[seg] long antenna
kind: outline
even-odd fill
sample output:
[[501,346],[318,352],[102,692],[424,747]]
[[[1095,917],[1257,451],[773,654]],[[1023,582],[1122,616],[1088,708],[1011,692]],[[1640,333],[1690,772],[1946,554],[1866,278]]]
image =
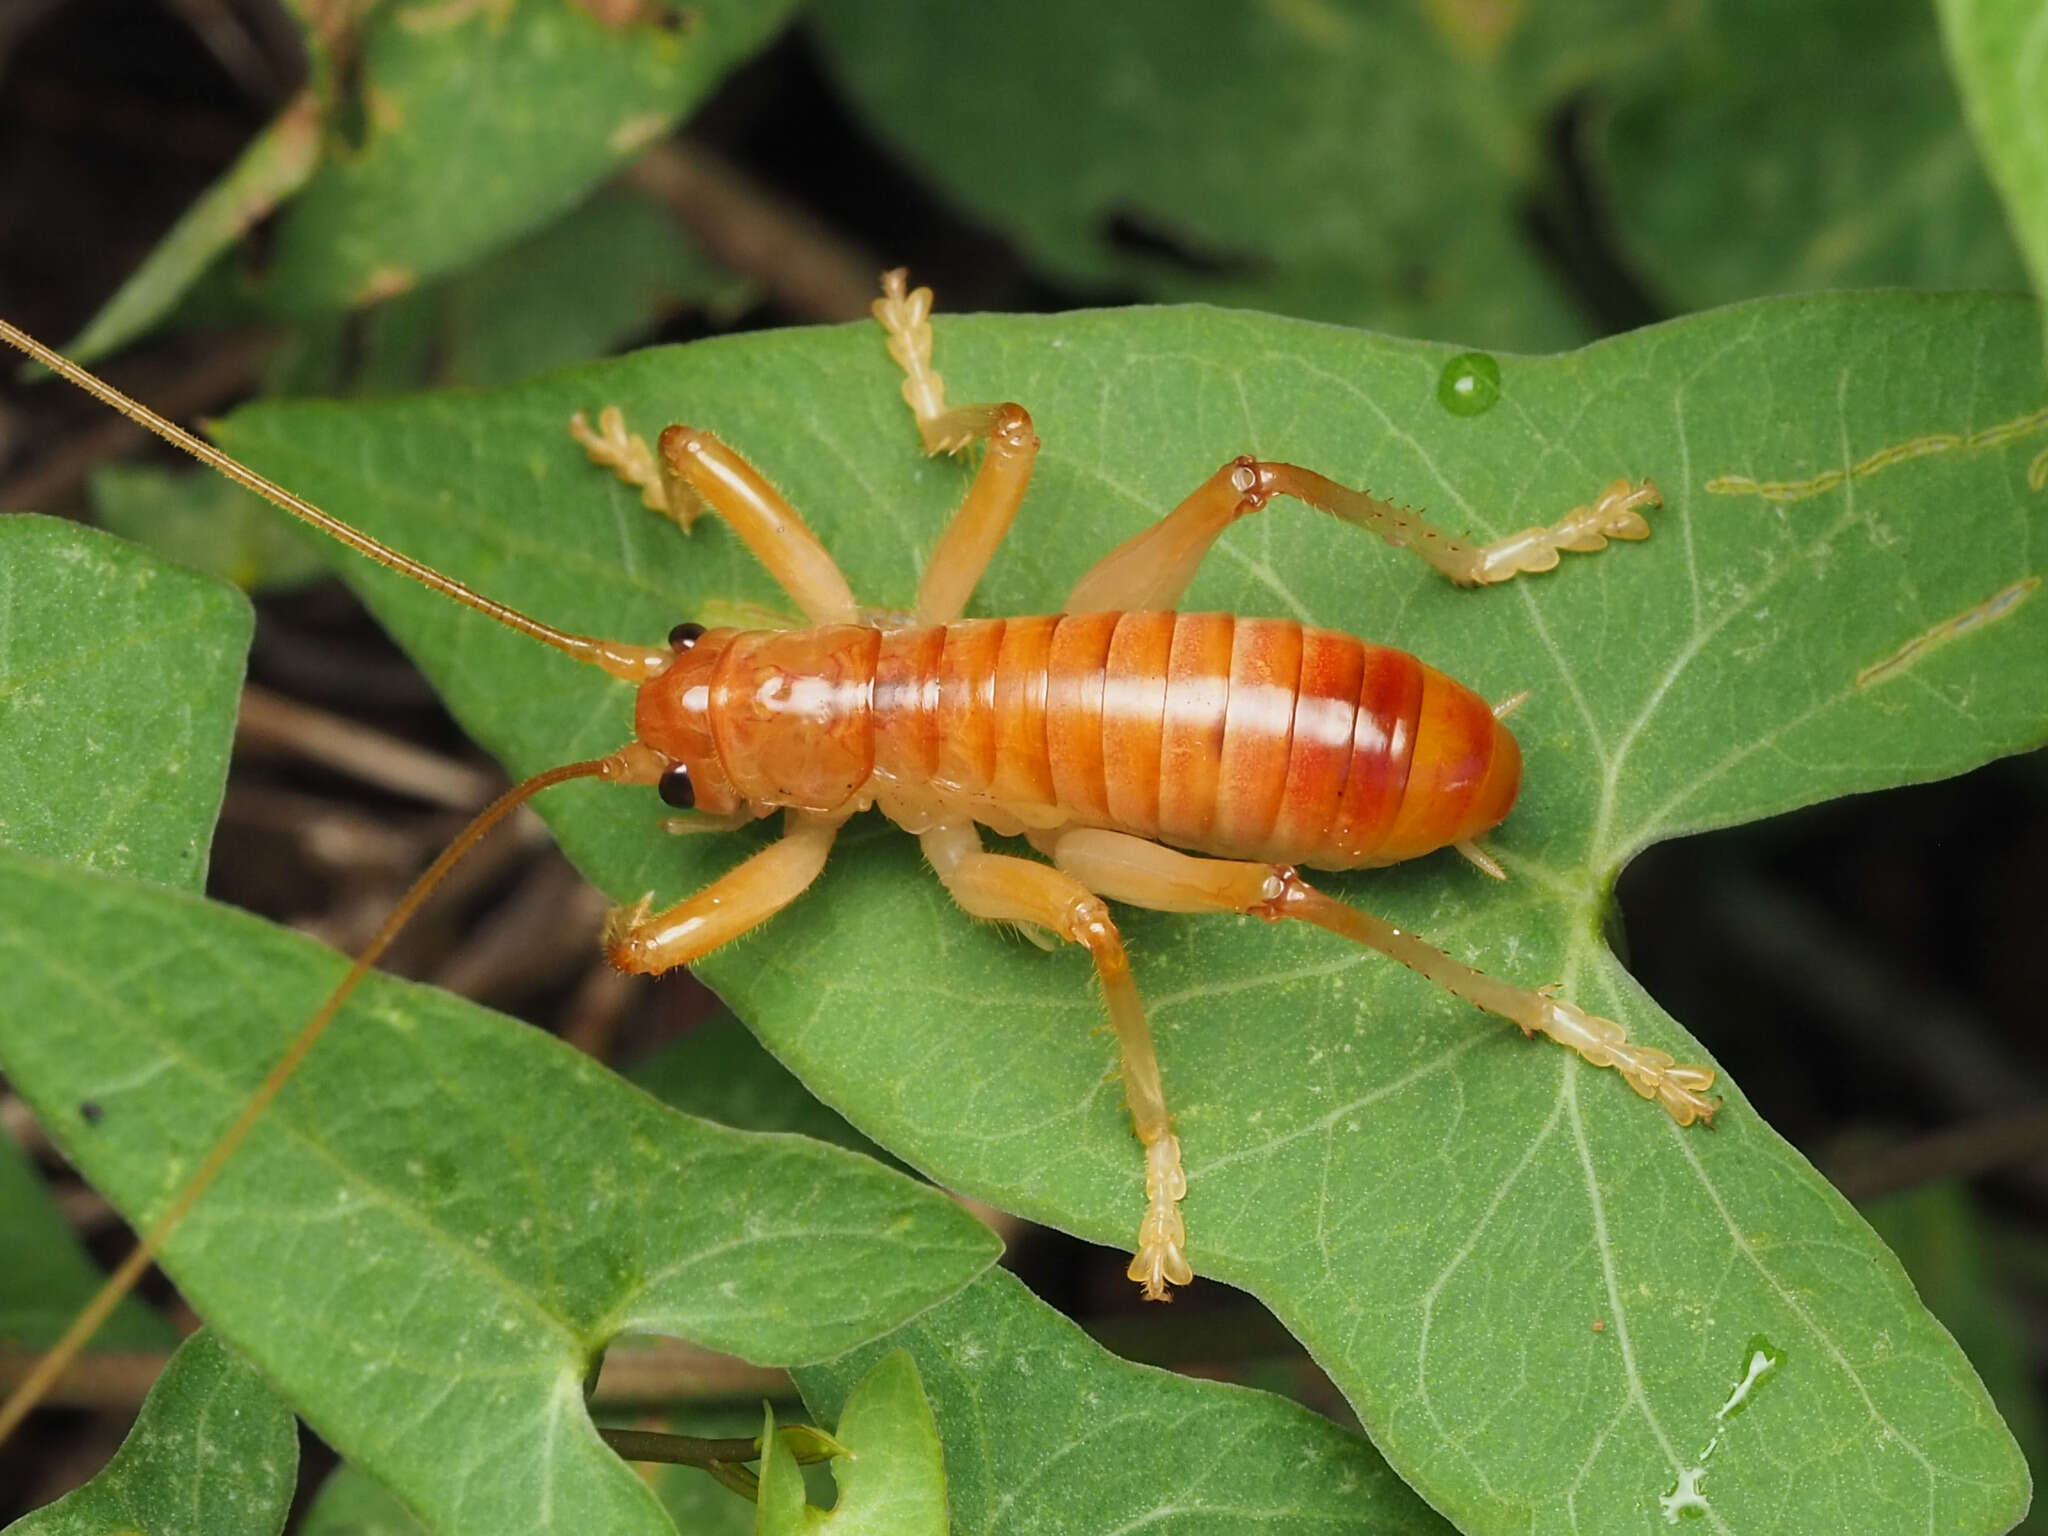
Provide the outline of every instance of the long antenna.
[[444,876],[492,827],[541,790],[580,777],[616,778],[630,771],[625,752],[574,763],[540,772],[504,793],[465,827],[406,893],[336,987],[306,1023],[201,1164],[51,1349],[42,1355],[0,1406],[0,1443],[4,1441],[49,1390],[154,1261],[161,1248],[238,1149],[256,1123],[387,948]]
[[674,658],[669,649],[641,647],[561,631],[506,606],[381,543],[247,467],[0,318],[0,338],[204,464],[363,555],[514,630],[604,669],[615,677],[638,683],[659,674]]

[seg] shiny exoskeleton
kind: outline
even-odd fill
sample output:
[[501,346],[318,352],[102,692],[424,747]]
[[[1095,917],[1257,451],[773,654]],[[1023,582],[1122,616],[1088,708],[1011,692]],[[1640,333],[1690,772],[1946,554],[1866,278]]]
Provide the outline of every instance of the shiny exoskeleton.
[[709,630],[693,637],[666,673],[641,687],[635,716],[639,742],[687,766],[696,808],[716,816],[786,807],[821,815],[875,807],[913,833],[965,818],[1004,836],[1098,827],[1216,856],[1340,869],[1390,864],[1479,836],[1503,820],[1520,786],[1520,753],[1513,737],[1475,693],[1404,652],[1291,621],[1162,611],[1113,611],[888,629],[853,624],[792,631]]

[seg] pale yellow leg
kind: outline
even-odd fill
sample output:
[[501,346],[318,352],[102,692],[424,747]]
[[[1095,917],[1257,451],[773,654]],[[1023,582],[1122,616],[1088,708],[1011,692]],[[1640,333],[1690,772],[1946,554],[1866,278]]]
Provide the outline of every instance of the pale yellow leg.
[[1123,542],[1096,562],[1068,595],[1064,611],[1074,613],[1175,609],[1217,537],[1235,520],[1263,504],[1256,494],[1258,462],[1242,457],[1222,467],[1161,520]]
[[978,439],[986,439],[989,447],[968,494],[934,550],[921,579],[913,611],[917,623],[936,624],[958,619],[1015,517],[1026,492],[1040,444],[1027,411],[1015,403],[946,406],[942,377],[931,368],[930,289],[907,291],[905,273],[899,269],[883,276],[883,295],[871,308],[886,332],[890,354],[905,371],[903,394],[916,420],[927,454],[961,452]]
[[1128,1275],[1143,1286],[1146,1299],[1169,1300],[1168,1284],[1189,1284],[1193,1275],[1184,1254],[1185,1232],[1178,1206],[1187,1189],[1177,1139],[1172,1133],[1159,1066],[1122,940],[1102,900],[1071,876],[1028,859],[986,853],[971,822],[928,830],[920,839],[925,852],[954,901],[973,916],[1043,928],[1088,948],[1102,985],[1109,1018],[1119,1043],[1122,1075],[1135,1132],[1145,1152],[1147,1206]]
[[659,914],[650,913],[651,899],[612,912],[603,941],[611,962],[621,971],[656,975],[695,960],[763,923],[803,893],[822,871],[840,824],[793,811],[785,813],[785,834],[699,892]]
[[1414,551],[1458,585],[1493,584],[1525,572],[1547,571],[1557,565],[1560,550],[1591,552],[1603,548],[1609,539],[1642,540],[1650,531],[1640,509],[1660,505],[1659,493],[1651,482],[1613,481],[1590,506],[1577,508],[1552,525],[1527,530],[1479,547],[1451,537],[1417,514],[1296,466],[1242,457],[1223,467],[1168,515],[1119,545],[1085,574],[1068,599],[1067,612],[1176,607],[1217,537],[1237,518],[1262,509],[1274,496],[1287,495],[1374,533],[1396,546]]
[[676,424],[662,432],[657,451],[650,451],[644,439],[628,432],[618,408],[604,407],[595,432],[580,411],[571,418],[571,431],[591,459],[641,490],[643,505],[672,518],[687,532],[706,509],[723,517],[813,624],[857,623],[860,610],[844,577],[820,541],[790,504],[740,455],[711,434]]
[[1710,1120],[1719,1103],[1704,1096],[1716,1076],[1711,1069],[1680,1066],[1664,1051],[1630,1042],[1622,1026],[1541,992],[1502,982],[1456,961],[1407,932],[1318,891],[1289,866],[1193,857],[1122,833],[1081,828],[1055,836],[1043,844],[1061,869],[1106,898],[1137,906],[1179,912],[1223,911],[1306,921],[1389,955],[1457,996],[1517,1025],[1527,1034],[1543,1033],[1596,1066],[1616,1068],[1640,1096],[1656,1100],[1680,1126]]
[[1285,494],[1379,535],[1390,544],[1413,551],[1458,585],[1495,584],[1519,574],[1549,571],[1559,563],[1559,551],[1591,552],[1603,549],[1610,539],[1641,540],[1651,531],[1640,510],[1661,505],[1661,495],[1649,480],[1633,486],[1626,478],[1612,481],[1590,505],[1577,507],[1553,524],[1528,529],[1478,547],[1450,536],[1415,513],[1291,464],[1260,463],[1258,495],[1263,499]]

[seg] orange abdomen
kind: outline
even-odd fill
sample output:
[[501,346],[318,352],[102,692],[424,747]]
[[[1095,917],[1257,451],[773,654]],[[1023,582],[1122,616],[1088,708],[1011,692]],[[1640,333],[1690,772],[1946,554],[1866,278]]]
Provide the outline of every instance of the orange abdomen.
[[1087,825],[1114,828],[1198,852],[1333,868],[1393,863],[1484,832],[1504,817],[1520,784],[1519,748],[1474,693],[1403,652],[1288,621],[1142,611],[972,621],[884,635],[877,657],[872,704],[876,767],[901,785],[930,784],[943,795],[984,805],[1025,826]]

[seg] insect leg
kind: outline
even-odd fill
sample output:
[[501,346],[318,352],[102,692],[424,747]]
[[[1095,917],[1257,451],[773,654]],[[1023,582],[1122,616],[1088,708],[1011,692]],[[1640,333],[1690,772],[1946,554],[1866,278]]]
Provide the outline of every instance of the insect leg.
[[1244,456],[1223,466],[1165,517],[1114,548],[1085,573],[1066,600],[1065,611],[1072,613],[1175,609],[1216,538],[1239,517],[1264,505],[1257,493],[1258,462]]
[[989,435],[998,413],[1007,407],[987,403],[947,407],[942,377],[931,368],[932,335],[929,321],[933,300],[932,290],[923,286],[907,292],[907,271],[899,268],[882,276],[883,295],[871,305],[872,313],[885,330],[889,353],[906,374],[901,393],[914,414],[927,455],[961,452],[979,438]]
[[1129,1276],[1143,1285],[1147,1299],[1168,1300],[1167,1284],[1187,1284],[1193,1276],[1184,1254],[1185,1234],[1178,1203],[1187,1190],[1177,1138],[1173,1135],[1155,1050],[1131,974],[1123,942],[1101,898],[1072,876],[1028,859],[986,853],[971,822],[937,827],[921,835],[921,845],[950,895],[969,914],[996,921],[1032,924],[1088,948],[1103,987],[1110,1021],[1119,1043],[1122,1075],[1136,1134],[1145,1151],[1147,1206]]
[[786,813],[784,835],[691,897],[658,914],[650,912],[651,899],[613,911],[607,923],[604,942],[609,959],[622,971],[654,975],[693,961],[763,923],[801,894],[821,873],[840,824],[792,811]]
[[1614,480],[1591,505],[1577,508],[1555,523],[1479,546],[1456,539],[1408,509],[1346,487],[1299,466],[1241,457],[1221,469],[1163,519],[1119,545],[1090,569],[1068,598],[1067,612],[1175,607],[1216,538],[1238,517],[1262,509],[1273,496],[1286,495],[1375,533],[1397,547],[1413,550],[1458,585],[1490,584],[1557,566],[1560,550],[1596,551],[1612,539],[1643,539],[1650,530],[1639,509],[1661,504],[1654,484]]
[[644,505],[675,520],[687,533],[706,509],[722,516],[813,624],[856,623],[860,612],[845,578],[821,542],[791,505],[740,455],[711,434],[676,424],[661,433],[657,451],[650,451],[644,439],[628,432],[616,406],[601,409],[596,431],[580,411],[571,417],[570,430],[590,458],[641,490]]
[[1590,505],[1577,507],[1553,524],[1530,528],[1484,545],[1473,545],[1452,537],[1413,511],[1346,487],[1297,465],[1260,462],[1259,498],[1287,495],[1379,535],[1390,544],[1416,553],[1459,586],[1504,582],[1518,574],[1547,571],[1559,564],[1559,551],[1593,552],[1604,548],[1610,539],[1641,540],[1651,531],[1639,509],[1662,505],[1657,487],[1647,480],[1636,486],[1624,478],[1611,482]]
[[1456,961],[1407,932],[1314,889],[1291,866],[1192,857],[1123,833],[1081,828],[1051,838],[1045,845],[1059,867],[1109,899],[1158,910],[1240,912],[1275,920],[1304,920],[1390,956],[1457,996],[1517,1025],[1527,1034],[1543,1033],[1596,1066],[1616,1068],[1640,1096],[1656,1100],[1680,1126],[1710,1120],[1719,1103],[1704,1096],[1716,1076],[1711,1069],[1680,1066],[1664,1051],[1630,1042],[1622,1026],[1539,991],[1503,982]]
[[927,454],[963,452],[975,439],[986,438],[989,447],[967,496],[935,548],[922,577],[913,611],[917,623],[932,624],[957,620],[994,553],[1008,532],[1026,491],[1040,443],[1027,412],[1015,403],[945,406],[943,379],[930,366],[932,336],[929,322],[932,294],[928,287],[906,292],[906,274],[900,269],[883,275],[883,295],[871,309],[887,335],[890,354],[904,370],[903,396],[914,414]]

